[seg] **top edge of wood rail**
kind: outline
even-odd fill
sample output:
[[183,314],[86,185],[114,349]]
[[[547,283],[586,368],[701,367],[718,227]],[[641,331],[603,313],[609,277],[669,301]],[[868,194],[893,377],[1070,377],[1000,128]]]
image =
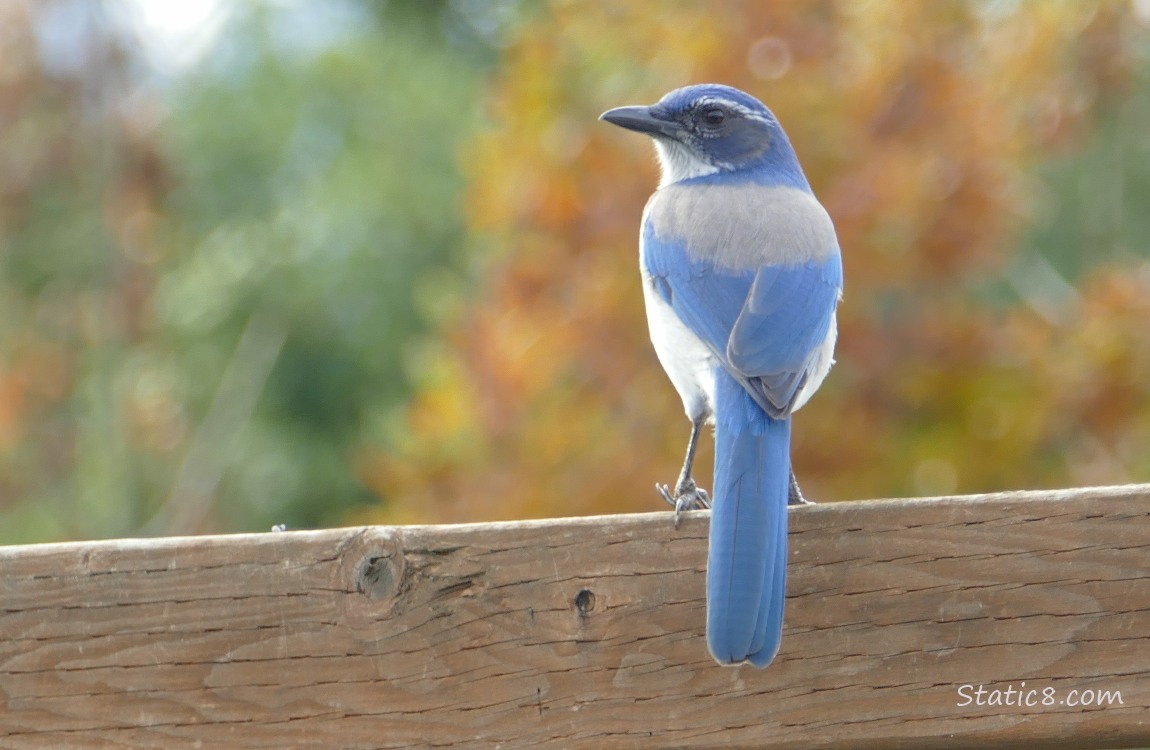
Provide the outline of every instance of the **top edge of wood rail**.
[[[41,552],[61,551],[80,547],[121,546],[128,544],[134,547],[176,547],[190,544],[239,543],[275,543],[280,540],[337,541],[371,528],[384,533],[391,529],[414,533],[433,529],[441,533],[468,533],[530,528],[596,526],[608,523],[618,526],[660,523],[672,514],[670,510],[648,512],[446,524],[425,524],[394,526],[376,525],[243,533],[160,537],[131,537],[0,546],[0,559],[34,550]],[[855,513],[872,508],[912,507],[962,504],[1041,503],[1132,498],[1146,495],[1150,500],[1150,483],[1032,490],[1015,490],[976,494],[927,497],[840,500],[795,507],[791,510],[800,513]],[[705,518],[710,511],[683,512],[684,523]]]

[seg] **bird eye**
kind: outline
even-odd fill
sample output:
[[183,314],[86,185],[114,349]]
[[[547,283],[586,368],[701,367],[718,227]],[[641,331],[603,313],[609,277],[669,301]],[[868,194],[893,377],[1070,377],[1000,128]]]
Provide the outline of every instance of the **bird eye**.
[[704,125],[711,128],[716,128],[722,126],[727,117],[727,112],[722,108],[715,105],[704,110],[702,114],[702,120]]

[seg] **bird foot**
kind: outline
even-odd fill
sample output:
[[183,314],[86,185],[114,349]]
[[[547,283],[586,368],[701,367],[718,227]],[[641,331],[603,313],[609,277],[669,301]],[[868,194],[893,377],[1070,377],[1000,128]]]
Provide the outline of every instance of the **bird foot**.
[[804,496],[793,473],[792,473],[789,486],[788,501],[789,506],[814,504],[813,501],[807,500]]
[[656,489],[666,502],[675,509],[674,525],[677,530],[679,526],[681,512],[689,510],[709,509],[712,507],[711,500],[707,491],[697,486],[692,478],[678,483],[673,496],[667,484],[656,484]]

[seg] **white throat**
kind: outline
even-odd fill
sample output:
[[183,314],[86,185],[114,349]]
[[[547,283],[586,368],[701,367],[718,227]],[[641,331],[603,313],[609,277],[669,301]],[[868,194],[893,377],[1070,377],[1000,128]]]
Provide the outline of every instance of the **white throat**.
[[683,145],[676,141],[660,138],[655,138],[654,142],[661,170],[660,188],[688,179],[717,173],[721,169],[712,163],[701,160]]

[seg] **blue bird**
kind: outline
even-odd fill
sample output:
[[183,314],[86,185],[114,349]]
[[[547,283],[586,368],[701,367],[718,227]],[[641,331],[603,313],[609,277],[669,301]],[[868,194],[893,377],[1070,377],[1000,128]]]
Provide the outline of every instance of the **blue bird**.
[[608,110],[600,119],[653,137],[661,169],[661,183],[646,205],[641,225],[640,262],[650,335],[660,361],[681,398],[692,428],[685,462],[674,489],[657,487],[677,511],[712,506],[712,498],[693,481],[692,465],[703,424],[715,425],[716,457],[707,574],[707,639],[710,653],[721,664],[767,666],[777,654],[781,640],[786,579],[788,505],[804,502],[790,465],[791,416],[818,389],[832,366],[843,277],[839,246],[831,219],[813,193],[786,134],[773,113],[753,96],[729,86],[706,84],[673,90],[652,106],[629,106]]

